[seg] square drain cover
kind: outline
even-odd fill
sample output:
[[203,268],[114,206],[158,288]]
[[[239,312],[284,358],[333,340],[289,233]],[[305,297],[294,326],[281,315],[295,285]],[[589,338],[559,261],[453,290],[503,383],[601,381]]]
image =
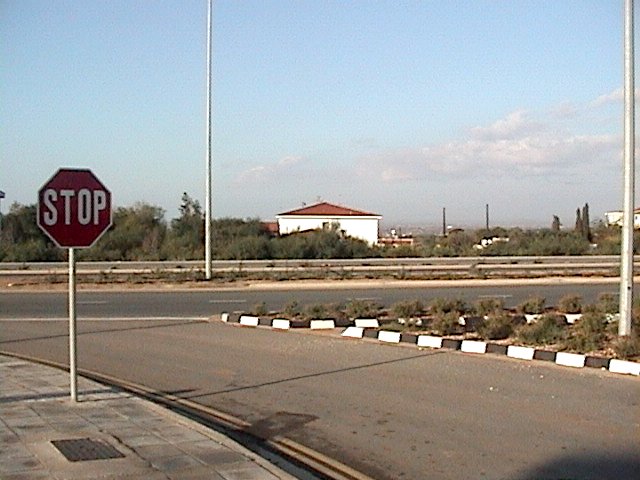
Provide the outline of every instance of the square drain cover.
[[85,438],[79,439],[55,440],[51,442],[65,457],[68,460],[72,462],[120,458],[124,458],[123,454],[107,443],[101,440]]

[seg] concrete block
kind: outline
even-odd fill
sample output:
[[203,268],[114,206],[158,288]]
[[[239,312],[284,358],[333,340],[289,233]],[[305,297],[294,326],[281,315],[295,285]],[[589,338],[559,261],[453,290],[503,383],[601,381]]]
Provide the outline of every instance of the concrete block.
[[566,314],[564,315],[568,324],[574,324],[574,323],[582,318],[582,314]]
[[259,318],[255,316],[242,315],[240,318],[240,322],[239,323],[244,326],[246,326],[257,327],[259,323]]
[[555,362],[557,353],[558,352],[537,349],[534,352],[533,359],[536,360]]
[[409,343],[415,345],[416,345],[417,341],[417,335],[416,335],[412,333],[401,333],[400,342],[403,343]]
[[609,366],[609,371],[613,373],[617,373],[635,375],[637,376],[640,375],[640,363],[633,362],[616,359],[611,359]]
[[535,349],[531,347],[517,346],[509,346],[507,350],[507,356],[514,358],[522,359],[527,360],[532,360],[534,356]]
[[400,341],[400,336],[401,336],[400,332],[386,331],[379,331],[378,334],[378,340],[383,342],[394,343],[399,343]]
[[444,338],[442,342],[442,348],[448,349],[457,350],[460,348],[461,344],[461,340],[450,339]]
[[229,313],[225,312],[224,311],[221,315],[221,321],[226,322],[230,321],[229,320]]
[[273,320],[272,324],[272,328],[277,329],[283,329],[281,330],[290,329],[291,327],[291,323],[289,320],[285,319],[279,319],[277,318]]
[[364,319],[355,319],[355,325],[356,327],[367,328],[377,328],[379,327],[379,323],[377,319],[366,319],[362,318]]
[[564,352],[559,352],[556,354],[555,363],[561,365],[579,368],[584,368],[586,361],[586,355]]
[[326,329],[331,329],[335,328],[335,321],[331,319],[324,319],[320,320],[311,320],[310,324],[310,328],[313,330]]
[[486,353],[487,346],[486,342],[469,340],[463,340],[461,345],[460,350],[467,353],[475,353],[482,354]]
[[417,343],[418,347],[436,348],[437,349],[442,348],[442,337],[433,336],[429,335],[419,335]]
[[530,324],[536,322],[541,315],[542,314],[525,314],[524,316],[527,324]]
[[608,369],[610,360],[609,358],[586,356],[585,367],[598,368],[603,368]]
[[488,343],[487,346],[486,353],[496,354],[501,355],[506,355],[508,346],[507,345],[503,345],[492,343]]
[[343,333],[342,332],[341,336],[355,338],[363,338],[364,328],[362,327],[355,327],[351,326],[353,327],[347,327]]

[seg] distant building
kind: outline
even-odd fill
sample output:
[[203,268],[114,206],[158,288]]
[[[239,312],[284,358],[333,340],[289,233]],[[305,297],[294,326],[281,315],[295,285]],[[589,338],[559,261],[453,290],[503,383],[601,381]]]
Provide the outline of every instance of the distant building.
[[371,245],[378,244],[379,222],[383,216],[325,202],[315,204],[278,214],[276,217],[280,236],[294,233],[320,229],[330,229],[335,225],[340,232],[347,236],[363,240]]
[[[611,212],[605,212],[606,225],[610,226],[622,226],[624,216],[622,211],[609,211]],[[634,229],[640,229],[640,208],[636,208],[634,211]]]

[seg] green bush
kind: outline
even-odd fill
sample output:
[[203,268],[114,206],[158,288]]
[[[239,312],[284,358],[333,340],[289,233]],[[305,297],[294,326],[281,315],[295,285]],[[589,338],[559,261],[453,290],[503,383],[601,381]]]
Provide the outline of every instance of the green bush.
[[307,320],[318,319],[322,319],[327,317],[328,311],[327,307],[323,304],[312,304],[308,306],[305,310],[305,316]]
[[583,314],[581,319],[576,322],[569,330],[567,338],[565,339],[564,346],[571,350],[579,352],[588,352],[598,350],[604,347],[607,337],[607,324],[603,312],[588,312]]
[[519,305],[518,304],[517,310],[519,313],[528,314],[540,314],[544,312],[546,300],[544,297],[534,296],[529,298]]
[[484,316],[498,313],[504,311],[504,299],[500,298],[492,297],[487,298],[482,298],[475,302],[474,307],[474,313],[480,316]]
[[459,322],[459,316],[458,312],[451,311],[446,313],[441,312],[436,314],[432,319],[431,324],[431,330],[435,333],[442,336],[452,335],[462,333],[463,329]]
[[618,296],[614,294],[610,293],[601,293],[598,298],[597,307],[604,313],[613,314],[618,313],[619,307],[619,303]]
[[391,307],[391,311],[393,315],[397,318],[401,318],[406,319],[417,317],[423,314],[423,307],[422,303],[418,300],[410,300],[408,301],[402,301],[394,303]]
[[462,314],[467,310],[465,302],[461,299],[452,299],[440,297],[437,297],[432,299],[429,303],[428,308],[429,313],[433,315],[445,314],[450,313],[455,313],[458,317]]
[[631,359],[640,356],[640,337],[636,335],[627,336],[619,337],[613,342],[613,349],[615,354],[618,358],[625,359]]
[[257,316],[264,316],[268,314],[268,311],[265,302],[261,302],[257,304],[256,304],[253,309],[253,313]]
[[359,318],[376,318],[378,315],[381,307],[378,303],[371,301],[355,299],[346,304],[345,311],[347,317],[352,319]]
[[563,341],[566,336],[566,330],[561,324],[559,319],[556,315],[550,314],[544,314],[535,323],[521,326],[517,331],[517,339],[525,344],[536,345],[543,345],[554,344]]
[[487,340],[495,340],[506,339],[513,333],[514,329],[512,316],[502,311],[495,311],[488,314],[487,318],[477,327],[477,332],[482,339]]
[[582,298],[578,295],[566,295],[559,300],[558,308],[560,312],[571,314],[576,314],[581,313],[582,309]]
[[283,312],[286,317],[290,319],[294,319],[301,315],[301,308],[299,304],[296,300],[290,300],[285,306]]

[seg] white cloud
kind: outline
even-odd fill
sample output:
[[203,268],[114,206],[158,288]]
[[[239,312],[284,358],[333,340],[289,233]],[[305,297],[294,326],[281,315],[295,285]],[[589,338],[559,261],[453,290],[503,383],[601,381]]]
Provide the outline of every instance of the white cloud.
[[[574,169],[596,166],[604,168],[620,159],[620,138],[614,134],[596,134],[588,135],[574,132],[580,129],[581,114],[586,112],[569,103],[563,103],[540,116],[525,110],[517,110],[488,125],[471,127],[459,140],[416,148],[382,152],[362,157],[357,161],[356,171],[361,177],[374,179],[387,183],[403,182],[430,178],[434,175],[463,178],[485,176],[511,178],[527,175],[546,175],[556,173],[565,173]],[[615,98],[614,94],[608,94],[591,103],[605,102],[605,97]]]
[[298,156],[286,156],[274,163],[255,166],[241,172],[236,178],[236,183],[249,183],[272,182],[294,174],[300,174],[304,173],[305,169],[309,167],[308,162],[305,158]]
[[622,87],[610,92],[602,95],[596,98],[591,104],[594,107],[601,107],[601,106],[623,102],[624,98],[624,91]]

